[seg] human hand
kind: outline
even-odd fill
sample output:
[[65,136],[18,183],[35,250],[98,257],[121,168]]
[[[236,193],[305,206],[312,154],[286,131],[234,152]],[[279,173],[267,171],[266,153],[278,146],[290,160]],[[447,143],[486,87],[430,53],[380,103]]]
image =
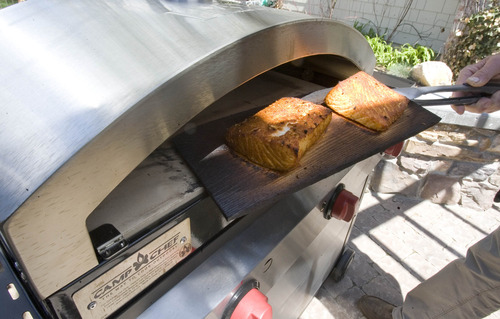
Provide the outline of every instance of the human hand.
[[[500,80],[500,53],[486,58],[475,64],[465,67],[460,72],[456,84],[458,85],[466,83],[472,86],[477,87],[483,86],[490,81],[495,80]],[[461,106],[452,105],[452,107],[458,114],[462,114],[466,111],[474,113],[491,113],[500,110],[500,91],[497,91],[488,98],[484,97],[474,104],[473,105]],[[461,92],[455,92],[451,97],[460,97],[467,96],[467,93]]]

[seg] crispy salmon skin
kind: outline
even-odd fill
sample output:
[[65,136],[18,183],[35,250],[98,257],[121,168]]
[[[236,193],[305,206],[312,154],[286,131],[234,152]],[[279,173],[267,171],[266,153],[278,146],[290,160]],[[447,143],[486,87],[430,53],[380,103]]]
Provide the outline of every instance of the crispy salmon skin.
[[230,127],[226,133],[226,142],[230,149],[250,161],[267,168],[278,171],[287,171],[297,166],[300,159],[304,154],[323,134],[331,120],[332,111],[326,107],[297,98],[287,97],[278,100],[245,120]]
[[360,71],[345,80],[341,81],[329,92],[325,98],[325,104],[335,112],[368,128],[378,131],[384,131],[401,116],[408,105],[409,101],[406,97],[396,92],[365,72]]

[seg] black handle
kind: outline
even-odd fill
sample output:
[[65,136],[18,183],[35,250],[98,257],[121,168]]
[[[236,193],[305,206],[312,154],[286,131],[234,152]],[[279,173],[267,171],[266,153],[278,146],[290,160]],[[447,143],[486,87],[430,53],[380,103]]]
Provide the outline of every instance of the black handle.
[[430,99],[416,99],[413,101],[422,106],[452,105],[469,105],[474,104],[483,97],[489,97],[500,89],[500,83],[496,82],[490,82],[480,87],[474,87],[467,84],[459,85],[448,86],[426,87],[420,87],[419,90],[424,94],[434,93],[439,92],[452,92],[483,93],[481,94],[452,98]]
[[459,85],[443,86],[439,86],[431,87],[433,86],[425,87],[418,87],[419,91],[423,94],[426,94],[440,92],[455,92],[462,91],[460,92],[482,93],[490,95],[500,90],[500,83],[496,82],[490,82],[480,87],[474,87],[467,84]]
[[416,103],[422,106],[427,106],[450,105],[469,105],[474,104],[480,99],[485,96],[480,95],[482,96],[473,96],[461,97],[453,98],[431,99],[422,99],[420,100],[418,99],[412,100]]

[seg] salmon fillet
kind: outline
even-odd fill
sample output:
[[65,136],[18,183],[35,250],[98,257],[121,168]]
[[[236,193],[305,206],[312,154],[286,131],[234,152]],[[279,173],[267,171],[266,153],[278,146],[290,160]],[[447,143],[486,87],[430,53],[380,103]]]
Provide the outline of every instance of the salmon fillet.
[[332,114],[330,109],[298,98],[286,97],[277,101],[245,120],[230,127],[226,134],[226,141],[231,150],[250,161],[267,168],[279,171],[287,171],[298,165],[300,159],[304,154],[323,134],[331,120]]
[[402,115],[409,102],[407,98],[391,89],[368,74],[361,71],[346,79],[338,83],[327,95],[325,99],[326,105],[339,114],[364,126],[377,131],[384,131]]

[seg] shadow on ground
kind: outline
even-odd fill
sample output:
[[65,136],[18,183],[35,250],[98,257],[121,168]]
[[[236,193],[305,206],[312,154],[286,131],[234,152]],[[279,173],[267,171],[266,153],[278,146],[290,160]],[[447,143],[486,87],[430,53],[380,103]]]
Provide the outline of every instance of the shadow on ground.
[[[359,319],[364,318],[355,305],[356,301],[364,294],[376,295],[394,304],[401,304],[405,295],[418,284],[431,276],[453,260],[465,256],[467,248],[495,229],[500,225],[500,211],[498,205],[494,205],[490,210],[483,212],[475,211],[458,206],[447,206],[434,204],[428,201],[408,198],[404,196],[373,193],[365,193],[360,211],[357,216],[347,247],[353,249],[356,255],[344,278],[338,283],[329,277],[322,286],[309,306],[300,318],[305,319]],[[500,318],[500,314],[494,314],[487,318]]]

